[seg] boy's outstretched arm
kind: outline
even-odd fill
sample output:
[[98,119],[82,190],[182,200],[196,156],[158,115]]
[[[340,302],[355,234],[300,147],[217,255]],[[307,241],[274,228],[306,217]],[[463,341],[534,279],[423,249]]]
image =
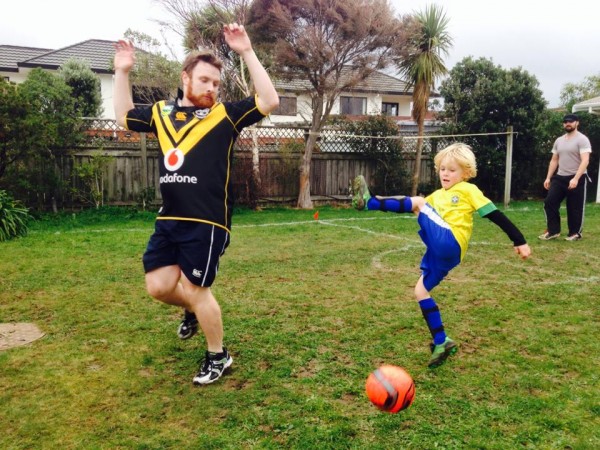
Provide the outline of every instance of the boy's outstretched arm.
[[520,230],[512,223],[504,213],[496,209],[483,217],[490,220],[502,229],[513,243],[516,253],[523,259],[527,259],[531,254],[531,250]]

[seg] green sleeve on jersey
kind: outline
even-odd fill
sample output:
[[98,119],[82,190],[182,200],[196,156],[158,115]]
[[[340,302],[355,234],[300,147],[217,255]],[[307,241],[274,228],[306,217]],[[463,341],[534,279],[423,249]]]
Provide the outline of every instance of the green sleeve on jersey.
[[480,217],[483,217],[495,210],[497,209],[493,202],[490,202],[477,210],[478,213]]

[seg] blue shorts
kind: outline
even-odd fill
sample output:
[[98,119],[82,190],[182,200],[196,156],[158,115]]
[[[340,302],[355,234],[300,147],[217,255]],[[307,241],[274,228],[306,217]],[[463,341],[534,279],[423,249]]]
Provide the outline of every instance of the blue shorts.
[[461,249],[449,226],[429,204],[425,204],[418,216],[418,222],[421,228],[419,234],[426,247],[426,251],[422,259],[420,267],[423,275],[425,288],[430,291],[439,284],[450,271],[460,263],[461,253]]
[[156,220],[155,230],[148,243],[147,248],[143,256],[144,269],[146,273],[159,268],[172,265],[178,265],[189,281],[196,285],[204,287],[210,287],[215,279],[218,269],[220,256],[224,253],[229,243],[229,233],[222,228],[209,224],[190,221],[176,220]]

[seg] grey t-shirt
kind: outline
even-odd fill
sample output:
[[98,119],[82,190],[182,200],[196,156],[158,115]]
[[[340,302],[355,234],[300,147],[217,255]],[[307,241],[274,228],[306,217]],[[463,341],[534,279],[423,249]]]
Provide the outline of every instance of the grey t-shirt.
[[591,153],[592,149],[589,139],[583,134],[577,131],[575,135],[568,138],[566,134],[556,139],[551,153],[558,155],[558,169],[557,174],[563,176],[568,176],[575,175],[581,162],[580,154],[585,153]]

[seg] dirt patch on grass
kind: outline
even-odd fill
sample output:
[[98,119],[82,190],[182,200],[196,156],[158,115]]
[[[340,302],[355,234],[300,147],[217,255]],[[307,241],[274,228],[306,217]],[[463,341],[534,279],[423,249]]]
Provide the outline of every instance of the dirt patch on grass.
[[0,323],[0,351],[28,344],[44,336],[44,334],[36,325],[29,323]]

